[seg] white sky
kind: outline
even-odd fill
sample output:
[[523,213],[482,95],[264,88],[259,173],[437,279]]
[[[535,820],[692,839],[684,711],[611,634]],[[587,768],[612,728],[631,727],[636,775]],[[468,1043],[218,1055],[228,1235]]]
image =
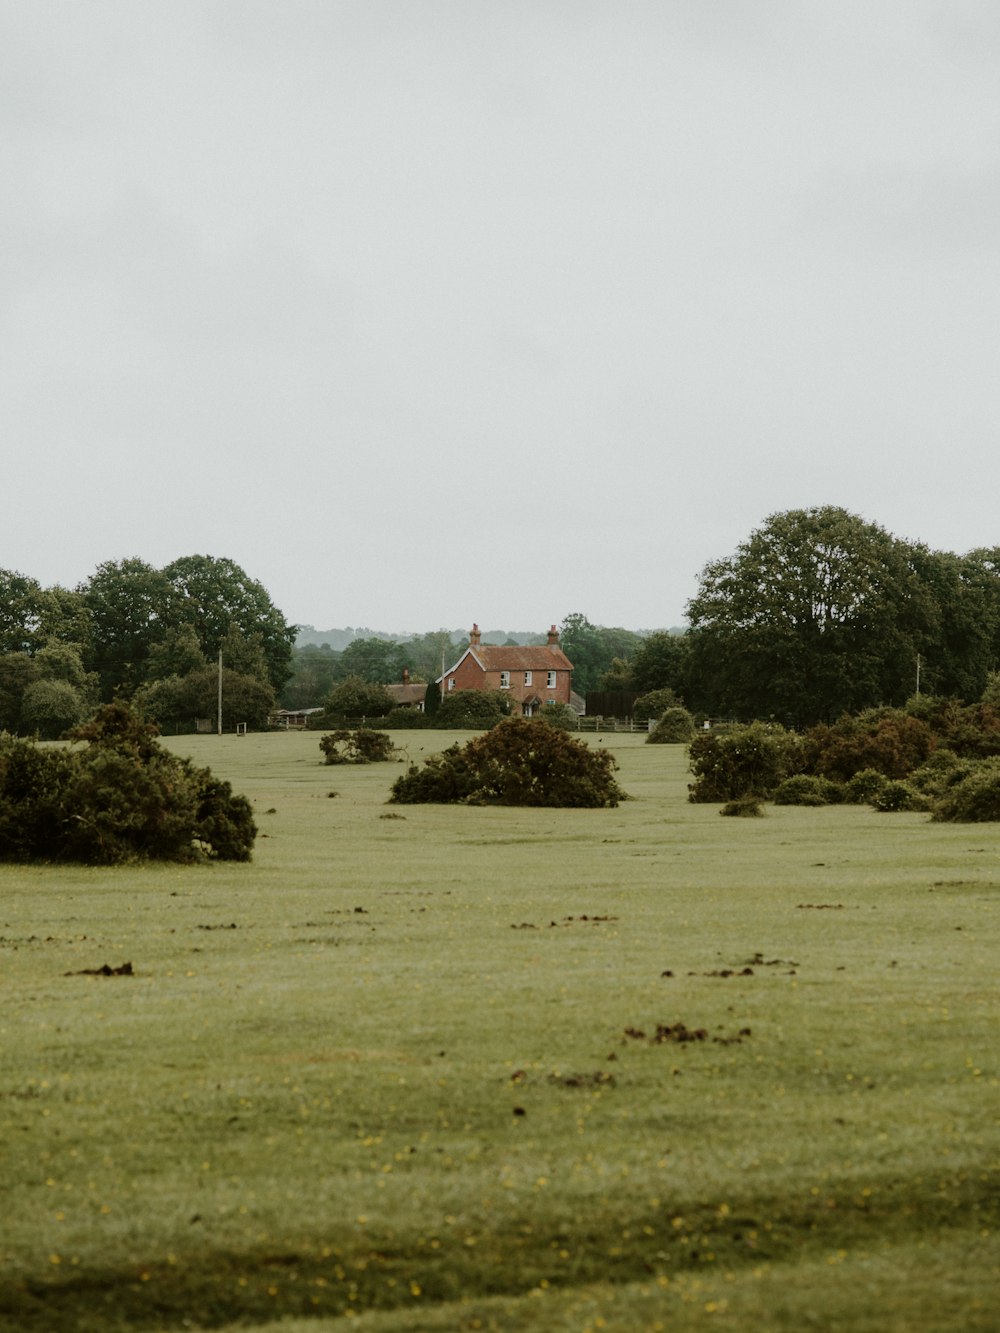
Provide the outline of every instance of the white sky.
[[137,555],[159,566],[182,554],[228,555],[263,583],[291,621],[409,631],[472,624],[541,629],[575,610],[602,624],[648,628],[679,623],[705,561],[727,555],[774,511],[838,503],[902,536],[955,552],[997,543],[1000,482],[1000,7],[992,0],[93,0],[0,0],[0,565],[72,587],[105,560]]

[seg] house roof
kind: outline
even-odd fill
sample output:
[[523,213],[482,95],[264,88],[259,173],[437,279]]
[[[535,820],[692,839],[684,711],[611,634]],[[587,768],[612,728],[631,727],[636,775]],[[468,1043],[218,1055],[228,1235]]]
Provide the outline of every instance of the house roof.
[[420,703],[425,699],[427,688],[426,683],[402,683],[386,686],[387,691],[398,705]]
[[524,671],[573,670],[572,663],[558,646],[487,645],[477,644],[466,648],[465,652],[438,680],[442,680],[456,670],[470,654],[483,671]]

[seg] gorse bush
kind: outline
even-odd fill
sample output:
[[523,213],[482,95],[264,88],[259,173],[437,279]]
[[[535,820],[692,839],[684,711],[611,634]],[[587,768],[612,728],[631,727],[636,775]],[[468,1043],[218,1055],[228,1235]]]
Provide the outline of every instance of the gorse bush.
[[325,763],[329,765],[340,764],[361,764],[389,761],[396,752],[391,738],[385,733],[365,728],[359,728],[353,731],[347,729],[334,731],[324,736],[318,744],[325,757]]
[[795,805],[816,807],[838,803],[842,800],[842,787],[828,779],[813,774],[796,774],[785,779],[780,783],[774,793],[774,803],[780,805]]
[[843,782],[865,769],[874,769],[888,778],[901,779],[926,760],[937,745],[937,739],[929,723],[898,709],[881,709],[841,718],[833,725],[820,724],[810,729],[803,738],[803,765],[806,770]]
[[695,731],[693,716],[681,706],[673,706],[666,709],[647,738],[647,743],[687,743],[693,738]]
[[83,749],[43,749],[27,741],[0,736],[0,860],[78,861],[89,864],[113,864],[135,859],[192,860],[203,857],[242,861],[250,858],[256,830],[248,800],[232,793],[229,784],[160,748],[156,741],[156,728],[143,722],[122,702],[102,707],[92,720],[70,732],[72,739],[86,743]]
[[983,822],[1000,820],[1000,758],[990,757],[974,764],[940,797],[932,813],[933,820],[955,822]]
[[689,788],[689,799],[694,802],[732,801],[747,795],[770,797],[784,779],[801,769],[800,743],[797,737],[780,726],[756,722],[746,726],[738,726],[724,732],[703,732],[694,737],[690,746],[690,766],[696,780]]
[[421,767],[413,766],[393,784],[390,800],[396,803],[437,803],[494,804],[511,806],[600,808],[617,805],[624,795],[614,779],[617,764],[611,752],[593,749],[558,728],[534,719],[507,719],[462,746],[454,745],[441,754],[430,756]]

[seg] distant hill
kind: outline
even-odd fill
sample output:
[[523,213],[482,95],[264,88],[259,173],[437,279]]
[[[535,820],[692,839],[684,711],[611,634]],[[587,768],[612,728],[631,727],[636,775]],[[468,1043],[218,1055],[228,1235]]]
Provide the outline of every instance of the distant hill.
[[[362,627],[348,627],[340,629],[318,630],[311,626],[299,626],[295,642],[296,647],[329,645],[334,651],[341,651],[355,640],[375,638],[394,643],[405,643],[422,635],[417,632],[389,632]],[[521,631],[494,630],[482,632],[482,642],[489,644],[504,644],[512,641],[520,645],[544,643],[546,638],[544,633]],[[453,644],[467,642],[469,632],[467,628],[448,630]]]
[[[350,627],[319,630],[309,625],[299,626],[295,642],[296,647],[329,645],[334,651],[341,651],[355,640],[375,638],[394,643],[405,643],[421,636],[422,632],[389,632],[363,627]],[[482,642],[497,645],[513,642],[520,645],[543,644],[547,640],[544,633],[522,631],[492,630],[482,632]],[[447,630],[455,645],[468,641],[468,628]],[[673,626],[666,632],[676,635],[685,634],[687,626]],[[641,629],[633,632],[644,638],[663,630]]]

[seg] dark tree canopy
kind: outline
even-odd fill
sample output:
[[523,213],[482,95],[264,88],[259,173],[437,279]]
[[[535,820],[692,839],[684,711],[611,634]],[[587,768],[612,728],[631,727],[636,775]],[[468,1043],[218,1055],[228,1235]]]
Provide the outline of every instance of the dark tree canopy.
[[933,600],[912,567],[909,548],[879,527],[838,508],[826,507],[775,514],[728,558],[710,563],[702,573],[700,589],[688,607],[692,628],[692,672],[709,691],[713,710],[746,717],[775,717],[800,725],[882,702],[901,702],[913,690],[918,656],[934,623]]

